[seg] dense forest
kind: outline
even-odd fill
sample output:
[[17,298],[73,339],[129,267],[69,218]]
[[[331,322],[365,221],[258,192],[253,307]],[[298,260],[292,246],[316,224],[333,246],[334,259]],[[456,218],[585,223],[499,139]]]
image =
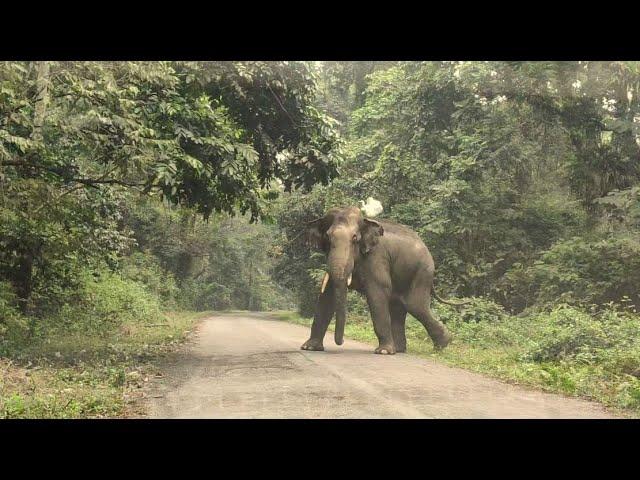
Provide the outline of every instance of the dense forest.
[[[506,361],[468,356],[481,370],[624,407],[640,408],[640,145],[640,62],[569,62],[475,61],[421,62],[5,62],[0,65],[0,357],[26,360],[26,349],[68,335],[107,337],[129,323],[159,323],[166,312],[225,310],[297,311],[303,318],[312,317],[326,258],[304,245],[304,224],[335,206],[357,205],[371,197],[383,204],[381,216],[414,228],[430,249],[436,263],[436,283],[442,296],[472,299],[463,310],[436,305],[436,311],[462,343],[485,350],[508,352],[516,370],[502,368]],[[365,302],[354,294],[349,300],[349,314],[362,329],[368,314]],[[416,327],[414,342],[426,341]]]

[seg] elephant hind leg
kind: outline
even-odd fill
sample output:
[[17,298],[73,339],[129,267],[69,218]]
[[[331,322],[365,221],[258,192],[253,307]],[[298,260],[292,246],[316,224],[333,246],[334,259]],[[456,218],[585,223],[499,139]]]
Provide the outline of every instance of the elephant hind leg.
[[420,321],[426,329],[436,348],[441,349],[445,348],[449,344],[452,339],[452,336],[443,323],[436,319],[429,307],[423,306],[418,306],[414,309],[409,309],[410,313]]
[[405,326],[407,311],[402,302],[396,300],[392,300],[389,305],[391,318],[391,326],[394,343],[396,348],[396,352],[406,352],[406,339]]
[[440,349],[445,348],[452,341],[452,336],[443,323],[438,320],[433,314],[430,308],[431,298],[431,282],[421,282],[421,284],[415,285],[410,291],[405,300],[405,305],[408,312],[421,322],[427,331],[435,346]]

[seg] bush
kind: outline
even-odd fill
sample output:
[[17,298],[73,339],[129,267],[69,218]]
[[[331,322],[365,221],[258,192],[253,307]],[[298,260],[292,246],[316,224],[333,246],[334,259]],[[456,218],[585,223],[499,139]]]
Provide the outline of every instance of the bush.
[[640,242],[636,237],[621,235],[616,237],[592,240],[577,237],[557,243],[541,255],[540,260],[529,266],[514,264],[502,279],[498,288],[500,292],[499,296],[507,307],[517,312],[533,305],[551,305],[559,302],[574,305],[604,304],[613,301],[617,303],[628,303],[640,309],[640,294],[637,289],[640,284]]
[[551,303],[561,301],[574,304],[601,304],[611,301],[620,302],[626,295],[636,307],[640,307],[640,295],[637,290],[640,283],[640,242],[637,238],[624,236],[592,241],[576,238],[556,244],[542,256],[541,262],[533,267],[535,282],[539,285],[539,301]]
[[347,310],[348,314],[351,318],[356,317],[362,317],[369,318],[370,313],[366,299],[364,296],[354,291],[348,291],[347,298]]
[[546,361],[554,361],[562,359],[579,357],[584,360],[592,360],[594,353],[594,349],[610,346],[610,341],[602,324],[586,313],[566,305],[555,309],[549,314],[541,314],[545,320],[536,322],[541,328],[538,338],[524,356],[526,360],[539,362]]
[[[295,286],[296,299],[298,307],[298,313],[305,318],[312,318],[314,315],[322,280],[326,271],[324,268],[310,268],[305,271],[298,272],[295,277],[296,281]],[[310,260],[318,261],[319,254],[314,254]]]
[[183,281],[180,289],[179,302],[182,307],[187,309],[199,311],[214,310],[227,310],[233,308],[232,290],[230,287],[213,282],[207,283],[203,283],[199,282],[194,279],[188,279]]
[[567,238],[575,232],[583,232],[587,221],[586,211],[576,208],[575,202],[568,201],[566,197],[558,192],[532,192],[523,199],[522,209],[517,218],[520,227],[526,234],[527,240],[536,250],[549,248],[562,238]]
[[9,341],[16,341],[23,340],[29,335],[29,327],[27,319],[19,311],[17,307],[17,299],[9,282],[0,282],[0,344]]
[[51,329],[68,331],[94,333],[107,332],[125,323],[150,323],[162,317],[161,306],[157,297],[148,291],[144,285],[111,272],[103,272],[96,277],[86,272],[82,275],[80,291],[75,294],[75,301],[66,303],[62,307],[57,313],[48,319],[47,323],[38,325],[41,332]]
[[515,324],[518,319],[506,315],[502,306],[486,298],[475,297],[470,299],[471,303],[463,307],[455,307],[434,301],[434,309],[439,319],[451,330],[455,337],[467,343],[484,347],[512,345],[520,341],[520,334]]
[[[476,322],[489,322],[494,323],[500,321],[505,315],[504,308],[500,305],[489,299],[481,297],[473,297],[469,299],[470,303],[462,307],[458,307],[445,304],[435,299],[432,302],[432,307],[437,313],[440,319],[443,323],[458,322]],[[460,302],[457,298],[454,302]]]
[[148,291],[158,297],[161,302],[163,307],[171,308],[176,305],[176,297],[179,291],[173,274],[162,268],[157,258],[149,252],[135,252],[130,256],[125,258],[122,264],[122,274],[126,278],[145,285]]
[[526,360],[538,362],[565,360],[573,360],[583,363],[594,363],[606,365],[611,371],[634,373],[640,366],[640,326],[637,319],[625,312],[612,308],[599,312],[587,312],[564,304],[548,313],[541,313],[531,320],[537,326],[536,335],[523,357]]

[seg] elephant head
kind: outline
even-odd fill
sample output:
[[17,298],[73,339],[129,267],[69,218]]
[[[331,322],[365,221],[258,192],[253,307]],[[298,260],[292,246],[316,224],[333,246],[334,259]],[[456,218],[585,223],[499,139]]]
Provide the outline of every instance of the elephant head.
[[323,217],[308,223],[308,241],[312,246],[327,253],[328,271],[325,275],[321,288],[323,293],[329,281],[331,281],[332,293],[335,297],[336,313],[335,339],[336,344],[341,345],[343,341],[344,330],[346,315],[346,304],[347,288],[351,283],[352,275],[355,265],[377,245],[380,237],[384,234],[384,229],[381,224],[376,221],[363,217],[361,211],[356,206],[342,209],[332,209]]

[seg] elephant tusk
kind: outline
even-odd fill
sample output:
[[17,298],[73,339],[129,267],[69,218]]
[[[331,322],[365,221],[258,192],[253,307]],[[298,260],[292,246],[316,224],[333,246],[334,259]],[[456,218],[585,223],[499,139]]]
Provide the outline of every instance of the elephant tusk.
[[328,282],[329,280],[329,274],[327,273],[325,273],[322,283],[321,289],[321,293],[324,293],[325,290]]
[[352,281],[352,275],[349,275],[347,282],[347,286],[350,286]]

